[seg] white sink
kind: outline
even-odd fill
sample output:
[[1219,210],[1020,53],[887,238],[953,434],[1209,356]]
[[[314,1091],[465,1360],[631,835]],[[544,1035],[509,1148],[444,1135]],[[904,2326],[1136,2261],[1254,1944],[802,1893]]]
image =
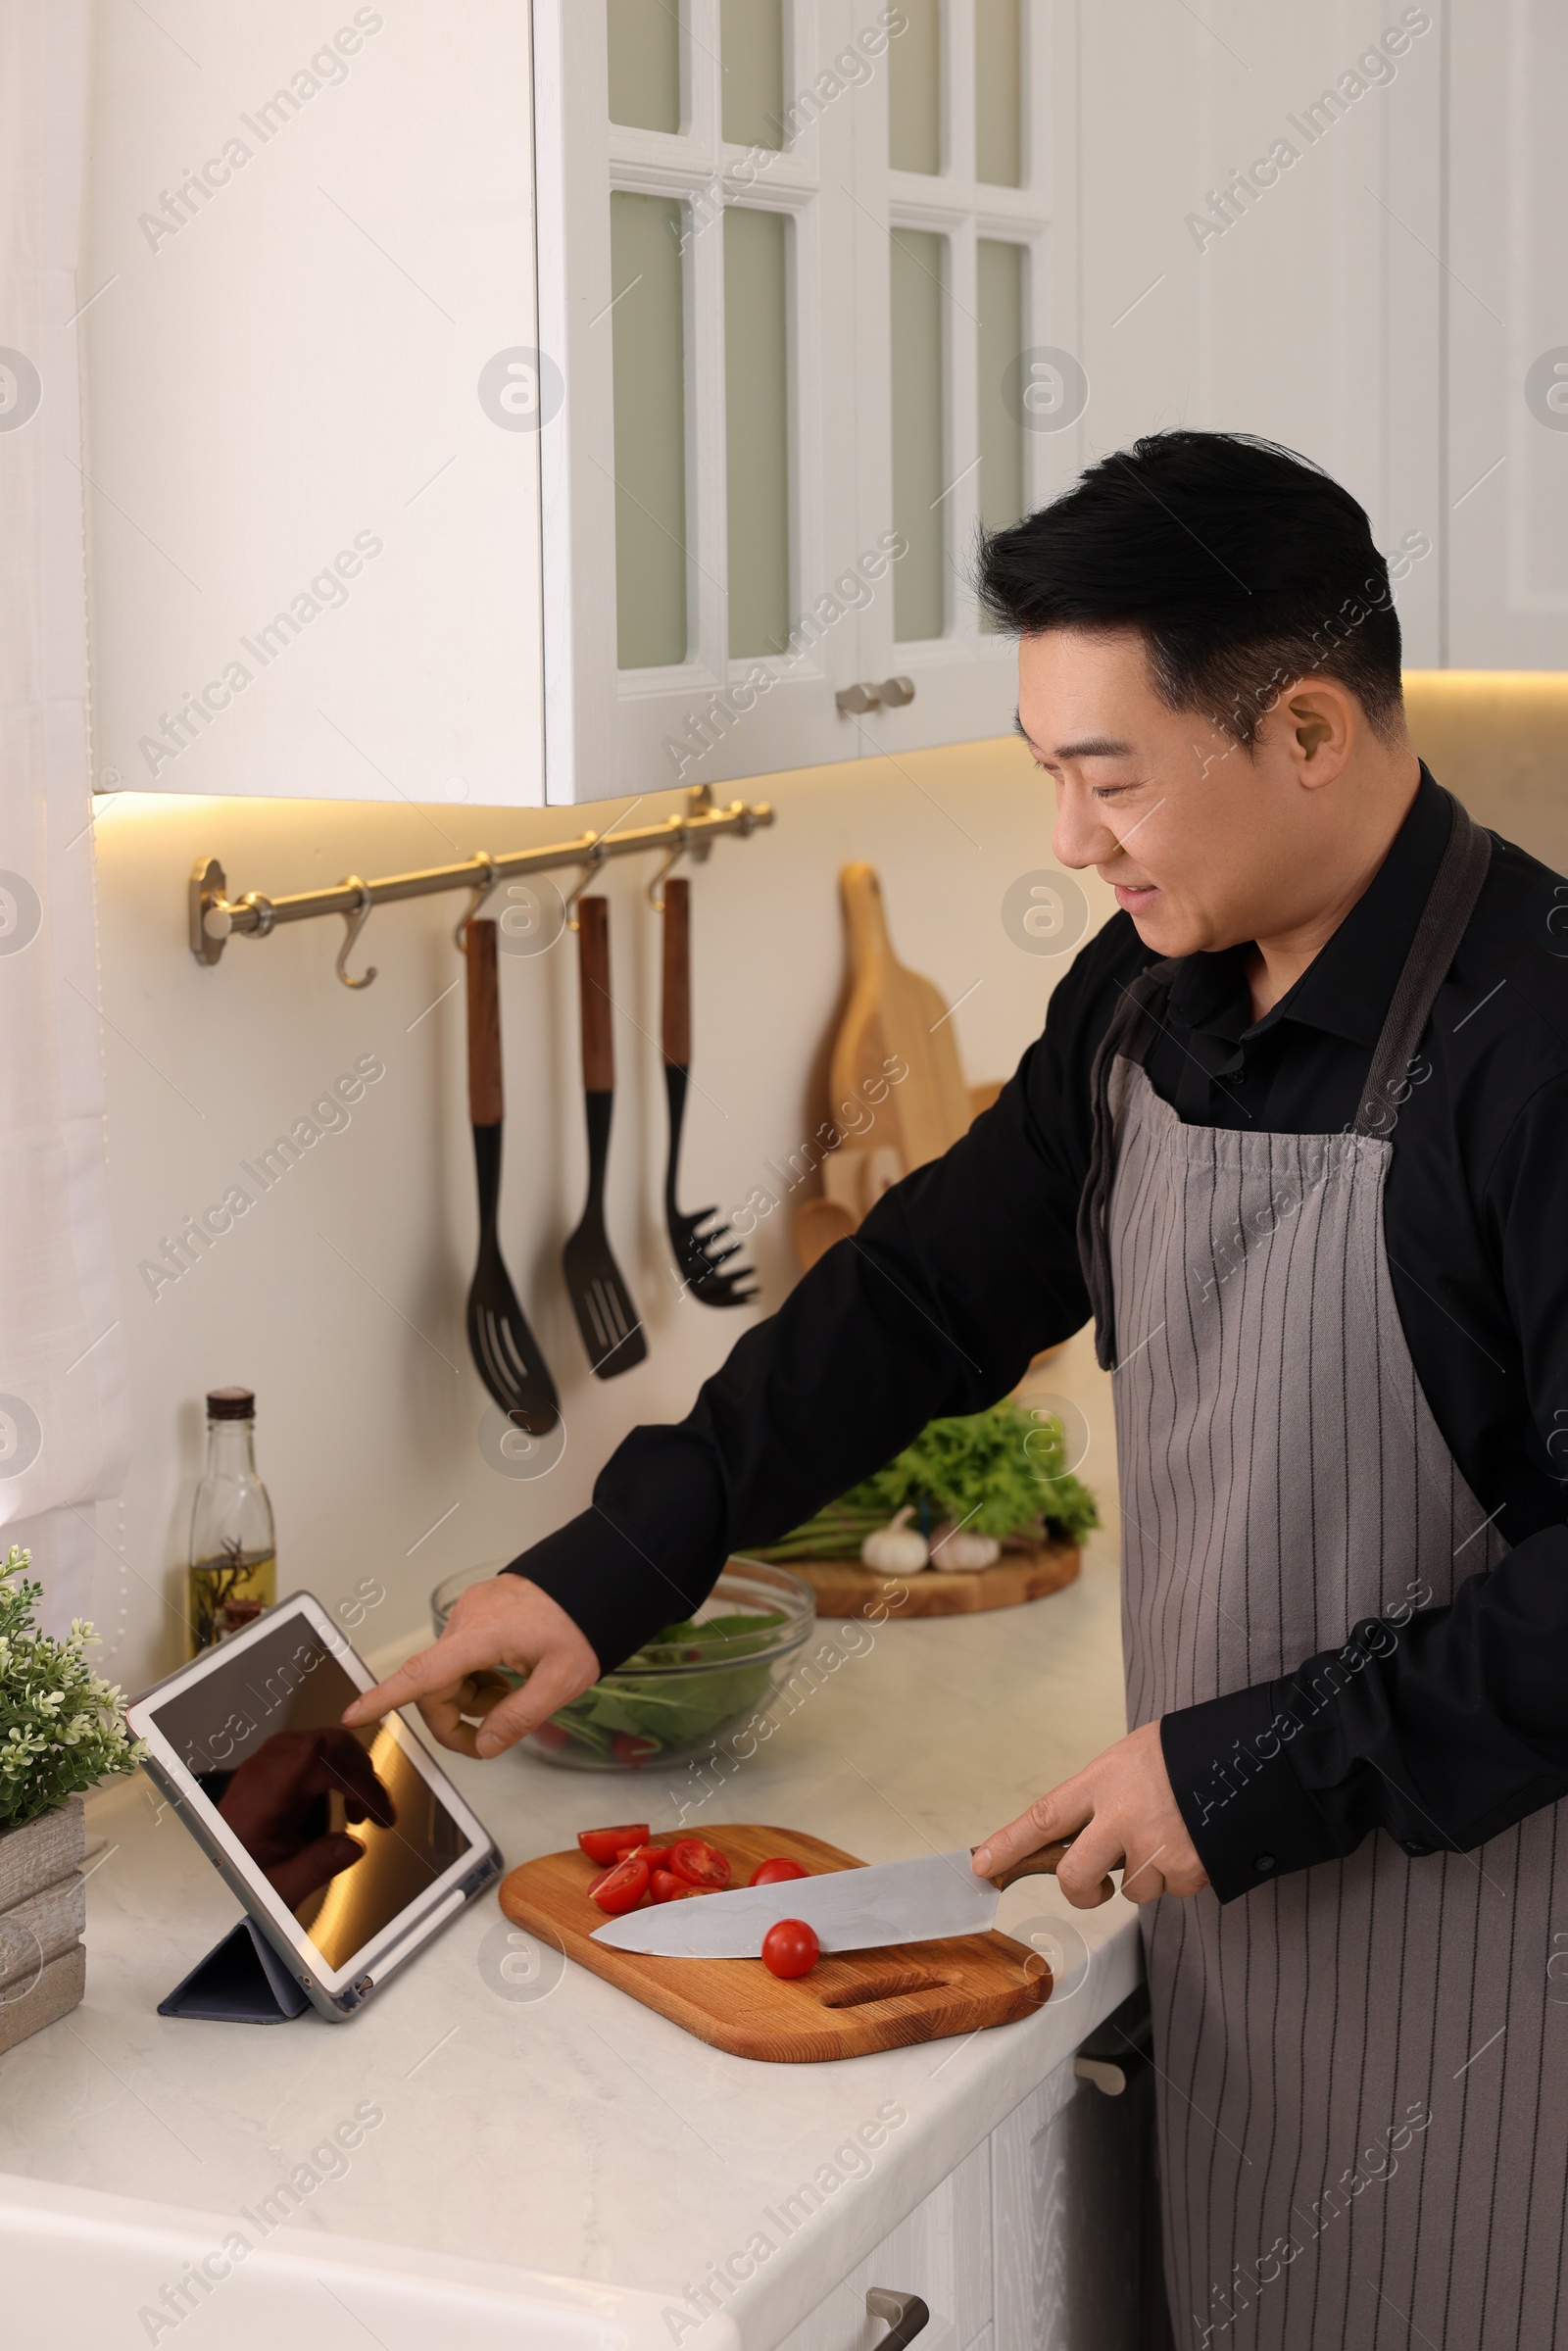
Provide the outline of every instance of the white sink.
[[[151,2342],[189,2351],[344,2351],[353,2342],[389,2351],[668,2351],[670,2333],[662,2297],[284,2226],[267,2236],[234,2215],[208,2214],[0,2174],[0,2275],[5,2280],[5,2340],[28,2351],[120,2351]],[[714,2316],[702,2330],[702,2351],[739,2351],[739,2338],[729,2318]]]

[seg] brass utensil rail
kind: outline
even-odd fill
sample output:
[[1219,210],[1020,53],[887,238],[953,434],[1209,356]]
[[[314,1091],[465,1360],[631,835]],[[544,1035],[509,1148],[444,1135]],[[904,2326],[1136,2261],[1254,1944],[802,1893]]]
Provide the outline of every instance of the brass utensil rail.
[[468,889],[471,900],[454,934],[460,946],[463,926],[501,883],[558,868],[578,866],[582,876],[565,901],[567,912],[605,861],[659,850],[664,861],[649,888],[655,906],[662,879],[682,856],[705,862],[716,838],[729,834],[745,838],[775,821],[771,805],[737,802],[718,809],[705,787],[690,792],[686,810],[650,826],[602,834],[591,829],[571,840],[494,856],[483,850],[461,861],[367,881],[352,874],[336,885],[276,897],[252,890],[231,901],[222,864],[215,857],[198,859],[189,882],[189,936],[191,952],[200,963],[215,967],[231,936],[266,938],[279,925],[332,914],[343,918],[348,928],[336,961],[336,976],[349,988],[367,987],[376,976],[374,965],[357,979],[347,973],[347,957],[370,913],[378,906],[454,890]]

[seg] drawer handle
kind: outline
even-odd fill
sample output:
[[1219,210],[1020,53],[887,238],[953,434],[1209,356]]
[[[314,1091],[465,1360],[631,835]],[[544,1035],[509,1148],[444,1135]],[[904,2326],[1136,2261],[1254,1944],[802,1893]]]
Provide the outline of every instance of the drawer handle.
[[1074,2059],[1074,2071],[1077,2078],[1091,2082],[1104,2094],[1114,2096],[1122,2094],[1127,2086],[1128,2075],[1123,2065],[1113,2061],[1097,2058],[1079,2056]]
[[888,2321],[890,2330],[877,2347],[877,2351],[902,2351],[929,2323],[930,2315],[927,2305],[916,2295],[872,2287],[865,2296],[868,2315]]

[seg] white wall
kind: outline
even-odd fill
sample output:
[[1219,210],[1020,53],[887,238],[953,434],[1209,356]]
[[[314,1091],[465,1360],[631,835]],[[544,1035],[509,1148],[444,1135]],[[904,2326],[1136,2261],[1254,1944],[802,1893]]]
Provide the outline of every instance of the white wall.
[[[648,1321],[648,1362],[609,1384],[590,1378],[560,1275],[559,1247],[579,1216],[584,1180],[573,939],[536,958],[501,957],[508,1108],[502,1244],[562,1390],[568,1443],[562,1464],[535,1484],[508,1481],[481,1458],[476,1434],[487,1400],[466,1353],[463,1316],[476,1238],[455,895],[377,911],[350,967],[379,966],[373,987],[352,995],[333,978],[337,919],[231,942],[217,969],[198,968],[185,944],[185,880],[197,855],[220,854],[233,889],[282,890],[561,837],[563,811],[513,812],[123,795],[102,806],[96,829],[112,1195],[138,1419],[136,1458],[122,1505],[101,1505],[95,1611],[118,1677],[136,1688],[179,1654],[177,1598],[209,1385],[242,1381],[258,1391],[258,1453],[277,1510],[281,1587],[308,1586],[334,1605],[373,1575],[391,1596],[358,1633],[368,1647],[416,1621],[433,1585],[462,1566],[511,1554],[583,1506],[597,1466],[631,1424],[678,1413],[756,1309],[715,1311],[674,1295],[658,1208],[666,1125],[657,1042],[659,919],[642,898],[652,859],[609,867],[618,1084],[609,1204],[612,1240]],[[1018,874],[1050,865],[1051,794],[1011,741],[768,779],[778,823],[748,842],[721,841],[692,880],[696,1043],[681,1202],[738,1204],[815,1125],[810,1076],[832,1026],[846,968],[836,873],[856,857],[878,865],[899,952],[945,990],[971,1079],[1004,1074],[1039,1028],[1057,961],[1019,952],[1001,927],[1000,901]],[[364,1053],[383,1060],[387,1074],[177,1282],[153,1295],[138,1269],[185,1215],[219,1201],[240,1171]],[[787,1203],[759,1227],[754,1253],[770,1308],[794,1280]],[[668,798],[642,804],[636,822],[665,812]],[[1089,876],[1096,920],[1109,901]]]
[[[535,341],[528,16],[517,0],[464,0],[461,9],[350,0],[173,0],[154,11],[99,0],[86,241],[80,273],[93,619],[95,783],[183,792],[537,803],[542,797],[537,445],[533,432],[501,429],[479,406],[477,378],[494,353]],[[237,661],[250,675],[207,723],[192,717],[176,758],[142,749],[170,714]],[[175,230],[159,223],[162,195],[216,159],[215,185]],[[328,579],[309,619],[310,587],[362,533],[381,546],[336,600]],[[243,644],[303,595],[298,637],[266,663]],[[271,125],[258,113],[282,90]]]

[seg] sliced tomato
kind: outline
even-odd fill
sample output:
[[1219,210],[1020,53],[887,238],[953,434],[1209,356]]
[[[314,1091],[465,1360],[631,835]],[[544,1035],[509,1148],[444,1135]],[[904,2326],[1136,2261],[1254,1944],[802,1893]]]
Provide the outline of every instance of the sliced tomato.
[[625,1846],[616,1856],[617,1861],[635,1857],[646,1860],[651,1871],[668,1869],[668,1848],[648,1843]]
[[819,1940],[813,1929],[803,1920],[778,1920],[768,1931],[761,1944],[761,1956],[764,1966],[776,1977],[789,1980],[802,1977],[813,1968],[819,1955]]
[[689,1837],[676,1840],[669,1851],[669,1868],[678,1877],[700,1890],[721,1890],[729,1886],[731,1874],[730,1864],[725,1856],[704,1840]]
[[699,1898],[701,1889],[688,1884],[665,1868],[657,1868],[651,1873],[650,1893],[652,1901],[657,1904],[678,1899]]
[[601,1909],[612,1915],[622,1915],[635,1907],[649,1890],[650,1873],[646,1862],[635,1857],[619,1862],[594,1882],[590,1889],[591,1897]]
[[[611,1755],[615,1762],[632,1767],[638,1766],[659,1752],[658,1742],[653,1739],[626,1732],[618,1732],[611,1739]],[[646,1829],[641,1833],[646,1837]]]
[[603,1868],[610,1868],[626,1852],[646,1843],[650,1835],[649,1824],[629,1824],[621,1826],[588,1830],[578,1833],[578,1843],[584,1853]]
[[569,1734],[558,1724],[548,1719],[535,1727],[531,1736],[543,1746],[553,1751],[564,1747],[569,1742]]
[[804,1878],[808,1874],[799,1862],[781,1857],[764,1858],[755,1869],[748,1882],[753,1887]]

